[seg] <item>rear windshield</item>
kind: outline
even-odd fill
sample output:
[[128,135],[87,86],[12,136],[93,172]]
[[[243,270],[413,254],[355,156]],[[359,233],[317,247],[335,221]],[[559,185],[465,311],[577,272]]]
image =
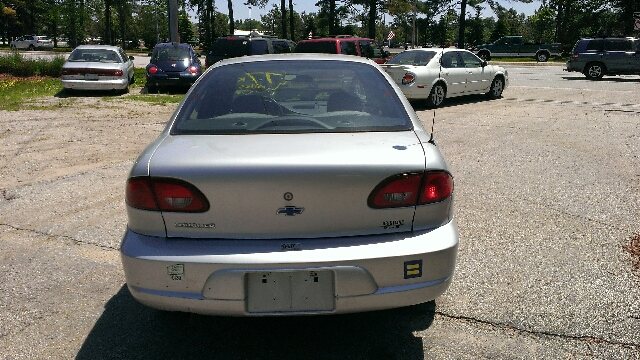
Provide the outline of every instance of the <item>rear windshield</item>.
[[210,70],[191,91],[179,112],[171,130],[171,134],[246,134],[259,133],[395,131],[412,129],[412,124],[403,104],[380,70],[368,64],[320,60],[272,60],[221,66]]
[[152,56],[152,61],[182,61],[190,58],[190,54],[189,49],[185,47],[172,46],[163,47],[157,48],[154,52]]
[[316,42],[299,42],[295,48],[295,52],[300,53],[324,53],[337,54],[337,49],[336,42],[328,41],[320,41]]
[[421,66],[427,65],[432,58],[436,55],[436,51],[424,51],[418,50],[412,51],[410,50],[402,52],[390,59],[387,63],[388,64],[408,65]]
[[216,41],[212,47],[210,54],[216,56],[225,57],[238,57],[246,55],[250,55],[249,41],[245,39],[231,38],[224,38],[216,40]]
[[122,62],[117,52],[112,50],[104,49],[74,49],[70,55],[68,61],[73,62],[97,62],[114,63],[118,63]]

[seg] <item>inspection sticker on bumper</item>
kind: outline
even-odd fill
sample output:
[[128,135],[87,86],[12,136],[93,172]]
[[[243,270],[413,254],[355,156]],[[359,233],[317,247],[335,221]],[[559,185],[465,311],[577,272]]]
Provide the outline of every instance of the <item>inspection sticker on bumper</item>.
[[173,280],[183,280],[184,276],[184,264],[174,264],[169,266],[168,265],[167,270],[168,274],[172,279]]

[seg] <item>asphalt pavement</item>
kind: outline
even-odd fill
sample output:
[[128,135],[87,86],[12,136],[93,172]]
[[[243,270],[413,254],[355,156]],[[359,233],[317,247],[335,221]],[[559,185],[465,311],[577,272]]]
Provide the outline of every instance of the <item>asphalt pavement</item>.
[[455,213],[460,230],[460,250],[453,284],[444,295],[432,302],[403,309],[335,316],[259,318],[236,318],[164,313],[139,305],[127,290],[117,250],[127,222],[123,204],[123,183],[139,149],[155,138],[176,105],[152,105],[127,99],[134,93],[115,100],[90,97],[40,99],[49,105],[43,109],[0,113],[0,164],[3,172],[0,195],[0,359],[486,359],[640,359],[640,272],[633,267],[636,260],[626,249],[640,233],[640,76],[609,77],[597,82],[585,80],[583,75],[563,72],[561,66],[532,67],[508,64],[511,84],[498,101],[476,96],[448,100],[436,111],[413,104],[427,129],[435,128],[435,138],[450,164],[455,179]]

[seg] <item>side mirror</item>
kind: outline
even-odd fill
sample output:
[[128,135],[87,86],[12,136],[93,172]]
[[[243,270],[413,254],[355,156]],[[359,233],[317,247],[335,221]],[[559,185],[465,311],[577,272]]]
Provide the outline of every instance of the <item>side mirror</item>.
[[133,56],[129,56],[129,60],[134,60],[134,57]]
[[488,64],[489,63],[485,60],[483,60],[481,64],[481,65],[483,68],[487,66]]

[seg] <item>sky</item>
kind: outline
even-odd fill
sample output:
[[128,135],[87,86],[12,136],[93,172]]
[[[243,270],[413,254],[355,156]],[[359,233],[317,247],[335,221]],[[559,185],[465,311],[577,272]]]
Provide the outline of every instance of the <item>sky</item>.
[[[260,19],[260,15],[263,15],[269,11],[275,3],[279,8],[280,4],[280,0],[271,0],[267,6],[263,9],[255,8],[250,9],[244,4],[247,0],[233,0],[234,12],[234,17],[236,20],[240,20],[252,18],[258,20]],[[515,9],[518,13],[523,13],[527,16],[533,15],[536,10],[540,7],[541,1],[535,0],[531,4],[526,4],[515,1],[504,0],[506,1],[500,1],[500,4],[507,9],[511,8]],[[316,0],[294,0],[294,10],[299,13],[306,12],[308,13],[317,11],[317,7],[315,6]],[[224,12],[228,12],[227,3],[225,0],[217,0],[216,5],[219,11]],[[486,17],[495,17],[492,11],[487,6],[483,15]],[[288,8],[289,1],[285,0]]]

